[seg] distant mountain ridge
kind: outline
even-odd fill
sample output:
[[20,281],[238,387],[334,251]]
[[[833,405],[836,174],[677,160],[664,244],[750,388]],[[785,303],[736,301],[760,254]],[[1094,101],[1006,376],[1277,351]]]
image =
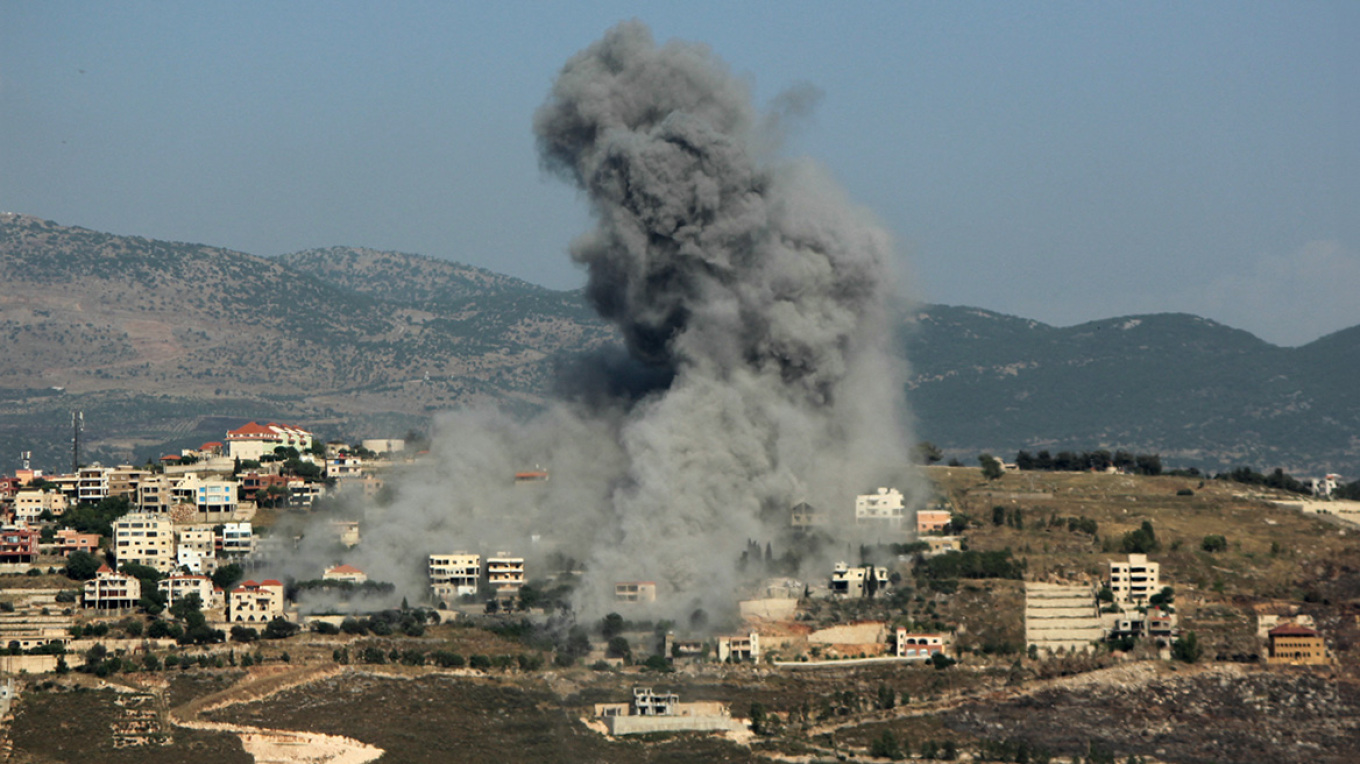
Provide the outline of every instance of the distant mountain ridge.
[[1355,476],[1360,458],[1360,326],[1335,333],[1299,348],[1278,348],[1246,332],[1186,313],[1117,317],[1063,328],[974,308],[931,305],[919,309],[903,343],[914,372],[908,394],[920,420],[920,435],[944,448],[969,453],[987,449],[1010,459],[1016,450],[1118,448],[1160,453],[1170,461],[1214,468],[1233,465],[1278,466],[1303,472],[1337,471]]
[[[409,428],[423,429],[436,411],[485,402],[532,408],[546,399],[559,361],[616,342],[616,334],[585,305],[580,293],[551,291],[495,272],[415,255],[342,246],[267,258],[206,246],[104,234],[23,215],[0,215],[0,332],[7,354],[0,368],[0,438],[14,453],[0,453],[0,469],[10,470],[20,448],[55,467],[65,462],[71,409],[86,411],[88,458],[127,459],[221,437],[221,429],[255,417],[304,423],[329,436],[401,435]],[[1212,467],[1246,465],[1360,477],[1360,327],[1343,330],[1299,348],[1277,348],[1244,331],[1186,314],[1130,315],[1063,328],[976,308],[926,304],[904,326],[902,345],[913,370],[908,389],[920,436],[969,461],[985,450],[1010,459],[1016,450],[1117,448],[1162,453],[1168,462]]]

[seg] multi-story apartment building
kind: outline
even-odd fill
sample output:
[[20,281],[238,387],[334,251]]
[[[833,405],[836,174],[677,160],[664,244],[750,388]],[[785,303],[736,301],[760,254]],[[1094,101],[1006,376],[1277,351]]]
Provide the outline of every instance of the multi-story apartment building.
[[149,566],[164,574],[172,572],[175,566],[173,526],[169,518],[163,515],[144,513],[131,513],[120,518],[113,524],[114,538],[114,549],[119,565],[135,563]]
[[1160,592],[1159,571],[1159,563],[1149,561],[1146,554],[1129,554],[1127,562],[1113,561],[1109,562],[1109,586],[1117,603],[1124,604],[1135,604],[1145,602],[1152,595]]
[[759,662],[760,656],[759,636],[757,632],[752,631],[744,635],[724,636],[717,637],[717,657],[720,662],[739,662],[744,661]]
[[197,594],[202,608],[209,608],[217,606],[214,587],[212,581],[209,577],[201,575],[174,575],[161,580],[157,586],[166,599],[166,607],[170,606],[181,599],[192,594]]
[[243,557],[253,552],[254,542],[251,522],[228,522],[221,526],[221,535],[216,540],[217,551],[221,557]]
[[95,578],[85,582],[83,593],[83,607],[101,610],[133,608],[137,605],[141,597],[141,583],[135,576],[113,571],[108,565],[103,565],[98,570]]
[[525,583],[525,572],[524,559],[520,557],[512,557],[509,552],[502,551],[493,556],[488,557],[486,561],[486,574],[488,583],[496,592],[497,599],[504,601],[512,600]]
[[447,554],[431,554],[428,558],[428,576],[432,595],[437,600],[451,600],[466,595],[476,595],[481,575],[481,555],[464,552],[454,552]]
[[28,528],[7,527],[0,530],[0,562],[10,563],[19,562],[31,563],[38,557],[39,532]]
[[1325,642],[1318,632],[1307,627],[1293,623],[1285,623],[1268,631],[1269,649],[1267,661],[1275,664],[1320,665],[1327,663],[1327,656]]
[[234,519],[238,505],[237,484],[235,480],[217,479],[208,478],[195,473],[189,473],[172,488],[171,493],[175,503],[193,505],[198,516],[196,521],[212,523],[228,521]]
[[158,514],[168,514],[175,503],[172,491],[177,482],[176,478],[164,475],[153,475],[142,479],[138,484],[134,502],[138,512]]
[[267,623],[284,614],[284,586],[280,581],[270,579],[258,583],[252,580],[248,580],[230,592],[227,598],[227,620],[233,623]]
[[64,495],[54,491],[32,490],[20,490],[14,495],[13,504],[15,520],[26,524],[36,522],[46,512],[55,517],[63,514],[69,506],[69,499]]
[[109,489],[108,473],[112,471],[97,464],[83,468],[77,471],[77,501],[83,503],[97,503],[109,496]]
[[904,513],[904,498],[900,491],[894,488],[879,487],[876,494],[861,495],[856,497],[855,516],[857,524],[872,523],[883,523],[894,529],[902,526]]

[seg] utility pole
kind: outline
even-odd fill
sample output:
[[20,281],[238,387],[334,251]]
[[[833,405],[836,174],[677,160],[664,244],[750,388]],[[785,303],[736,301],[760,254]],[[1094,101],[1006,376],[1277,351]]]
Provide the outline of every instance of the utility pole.
[[79,461],[80,435],[83,428],[83,412],[76,411],[72,413],[72,427],[73,431],[72,446],[72,465],[71,470],[72,474],[76,474],[79,469]]

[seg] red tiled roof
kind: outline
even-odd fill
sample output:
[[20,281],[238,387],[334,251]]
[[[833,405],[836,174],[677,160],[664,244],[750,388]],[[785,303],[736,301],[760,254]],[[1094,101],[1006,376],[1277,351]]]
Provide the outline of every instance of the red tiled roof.
[[280,581],[272,579],[267,579],[262,582],[260,586],[269,586],[282,587],[283,585]]
[[363,571],[353,566],[346,564],[342,564],[337,566],[327,569],[326,573],[362,573]]
[[1294,636],[1313,637],[1317,636],[1317,632],[1312,629],[1293,623],[1286,623],[1271,629],[1268,633],[1271,637],[1278,636]]
[[229,430],[227,434],[227,438],[236,437],[241,437],[253,435],[273,435],[277,434],[273,430],[266,426],[261,425],[256,422],[252,421],[235,430]]
[[97,573],[112,573],[113,571],[107,564],[103,564],[98,568]]
[[211,442],[206,442],[201,445],[199,450],[208,450],[212,448],[219,448],[223,446],[223,443],[215,441],[209,441]]
[[169,454],[161,457],[160,461],[178,461],[182,458],[177,455]]

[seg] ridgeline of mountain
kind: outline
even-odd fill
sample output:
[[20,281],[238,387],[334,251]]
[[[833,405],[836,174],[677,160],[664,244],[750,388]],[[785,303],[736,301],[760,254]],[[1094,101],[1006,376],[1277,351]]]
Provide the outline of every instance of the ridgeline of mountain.
[[[579,293],[550,291],[500,274],[416,255],[338,247],[267,258],[205,246],[110,235],[21,215],[1,214],[0,227],[0,332],[6,352],[0,382],[0,470],[11,470],[19,450],[33,450],[37,467],[57,468],[69,461],[70,410],[85,411],[87,449],[81,460],[145,458],[157,451],[221,439],[223,430],[253,417],[295,421],[330,437],[390,436],[425,428],[432,413],[484,401],[531,407],[544,400],[558,360],[614,342],[615,334],[585,306]],[[1109,319],[1063,328],[973,308],[933,305],[921,307],[903,339],[913,372],[908,391],[921,437],[970,462],[984,449],[1009,459],[1018,449],[1083,450],[1102,448],[1161,453],[1166,463],[1212,468],[1241,465],[1360,477],[1360,326],[1335,333],[1300,348],[1277,348],[1245,332],[1190,315],[1166,314]]]
[[1190,314],[1161,314],[1111,318],[1063,328],[974,308],[932,305],[921,308],[904,342],[914,371],[908,394],[919,419],[920,436],[963,458],[987,449],[1010,460],[1016,451],[1117,449],[1161,454],[1167,462],[1213,469],[1232,466],[1279,467],[1306,474],[1336,471],[1355,479],[1360,471],[1360,327],[1344,330],[1299,348],[1279,348],[1249,334]]
[[90,458],[127,458],[160,448],[220,439],[222,422],[258,417],[294,420],[342,433],[403,434],[441,409],[492,400],[520,406],[540,403],[560,351],[598,347],[613,336],[583,305],[579,294],[555,292],[497,275],[415,256],[345,250],[306,253],[274,260],[212,247],[106,234],[22,215],[2,214],[0,222],[0,330],[7,356],[0,368],[0,440],[12,445],[0,457],[0,468],[10,468],[19,450],[33,450],[39,463],[55,467],[69,439],[69,410],[84,410]]

